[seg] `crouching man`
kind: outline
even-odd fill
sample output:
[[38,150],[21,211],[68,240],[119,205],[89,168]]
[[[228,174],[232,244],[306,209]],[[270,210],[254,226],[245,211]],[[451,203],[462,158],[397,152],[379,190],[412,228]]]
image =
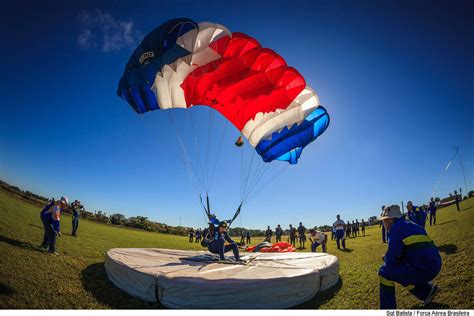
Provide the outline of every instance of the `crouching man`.
[[439,291],[438,287],[430,282],[437,276],[441,269],[441,258],[438,250],[434,243],[427,234],[424,228],[404,218],[398,205],[393,205],[385,208],[380,219],[388,232],[388,249],[384,257],[384,265],[379,269],[380,287],[380,309],[396,309],[395,282],[399,283],[419,299],[426,305],[430,303]]
[[[228,226],[227,221],[223,221],[218,224],[218,227],[214,233],[214,237],[210,244],[209,243],[208,250],[212,253],[219,254],[220,260],[224,261],[225,259],[224,253],[232,250],[236,261],[240,261],[239,250],[237,244],[231,239],[227,232]],[[229,244],[225,245],[226,240]]]

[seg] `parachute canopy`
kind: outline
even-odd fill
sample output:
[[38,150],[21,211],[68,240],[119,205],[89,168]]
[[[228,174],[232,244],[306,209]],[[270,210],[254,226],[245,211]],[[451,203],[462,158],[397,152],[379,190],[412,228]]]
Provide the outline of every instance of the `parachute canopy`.
[[280,160],[295,164],[300,156],[303,149],[325,131],[329,123],[329,114],[320,104],[316,94],[297,70],[288,66],[283,58],[271,49],[262,47],[257,40],[243,33],[232,33],[222,25],[208,22],[198,23],[186,18],[177,18],[164,23],[149,33],[131,55],[119,84],[118,95],[129,103],[136,112],[141,114],[150,111],[161,109],[190,108],[197,105],[208,106],[217,111],[233,124],[256,150],[265,162]]

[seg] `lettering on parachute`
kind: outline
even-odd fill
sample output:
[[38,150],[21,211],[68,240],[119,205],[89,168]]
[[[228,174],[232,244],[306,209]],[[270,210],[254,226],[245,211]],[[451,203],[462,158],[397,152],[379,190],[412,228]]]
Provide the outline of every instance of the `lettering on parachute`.
[[154,52],[152,51],[148,51],[150,52],[146,52],[141,55],[139,60],[140,64],[142,64],[148,59],[154,57]]

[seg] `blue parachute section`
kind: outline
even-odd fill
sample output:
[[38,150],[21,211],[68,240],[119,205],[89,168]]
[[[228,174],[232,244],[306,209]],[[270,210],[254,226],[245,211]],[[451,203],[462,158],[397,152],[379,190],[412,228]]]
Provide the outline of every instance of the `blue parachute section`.
[[320,106],[304,119],[304,121],[299,124],[295,124],[289,128],[285,127],[281,132],[276,132],[272,134],[270,139],[263,139],[256,147],[257,152],[265,162],[270,162],[274,160],[286,161],[292,164],[296,164],[304,148],[322,134],[328,126],[330,121],[329,115],[324,107]]
[[184,18],[180,18],[167,21],[146,35],[140,44],[131,55],[119,84],[117,95],[129,103],[137,113],[141,114],[146,112],[155,110],[159,108],[155,95],[151,89],[155,79],[156,74],[160,71],[165,64],[170,64],[183,57],[191,53],[176,43],[178,37],[191,30],[199,28],[197,23],[192,20]]

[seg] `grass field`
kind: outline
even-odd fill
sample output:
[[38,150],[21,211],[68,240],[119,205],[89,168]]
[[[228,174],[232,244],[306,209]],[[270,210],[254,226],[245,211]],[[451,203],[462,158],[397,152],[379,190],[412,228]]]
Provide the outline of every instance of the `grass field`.
[[[186,237],[153,233],[110,226],[84,220],[80,221],[77,239],[70,236],[71,222],[69,217],[63,215],[61,224],[63,235],[58,238],[58,249],[61,255],[55,256],[42,252],[37,247],[41,242],[43,231],[39,216],[39,208],[10,195],[0,191],[0,308],[48,309],[149,308],[161,308],[158,304],[148,305],[121,292],[107,278],[104,268],[104,256],[108,249],[118,247],[153,247],[203,250],[199,245],[188,243]],[[453,206],[438,211],[438,225],[427,229],[429,234],[440,249],[443,261],[442,271],[435,281],[443,289],[436,301],[426,308],[432,309],[443,308],[443,309],[474,308],[473,254],[474,250],[474,198],[461,202],[462,212],[457,212]],[[380,258],[387,248],[381,241],[380,227],[367,228],[366,236],[347,240],[348,251],[344,252],[337,250],[333,241],[328,242],[328,252],[339,257],[341,281],[330,290],[320,293],[314,298],[297,308],[348,309],[378,309],[378,280],[377,271],[382,262]],[[421,308],[421,304],[402,287],[397,286],[397,296],[399,308]]]

